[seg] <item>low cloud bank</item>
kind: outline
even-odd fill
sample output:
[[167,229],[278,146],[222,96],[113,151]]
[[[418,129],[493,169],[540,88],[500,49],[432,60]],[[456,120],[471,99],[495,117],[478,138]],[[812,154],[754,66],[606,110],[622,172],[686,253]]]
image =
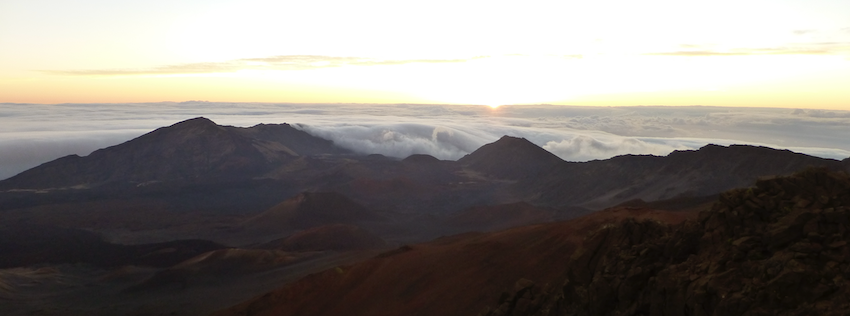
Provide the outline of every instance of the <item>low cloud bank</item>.
[[180,103],[114,104],[72,104],[44,105],[0,104],[0,180],[45,162],[70,154],[87,155],[93,150],[118,144],[160,127],[202,115],[222,125],[251,126],[261,123],[289,123],[311,134],[331,140],[343,147],[367,154],[375,153],[401,158],[414,154],[429,154],[441,159],[455,160],[504,135],[523,137],[568,161],[585,161],[627,154],[665,155],[675,150],[697,149],[709,143],[722,145],[748,144],[787,149],[825,158],[840,159],[850,157],[850,144],[845,139],[850,133],[850,111],[700,107],[587,107],[542,105],[510,106],[494,109],[484,106],[462,105],[417,105],[225,103],[192,101]]

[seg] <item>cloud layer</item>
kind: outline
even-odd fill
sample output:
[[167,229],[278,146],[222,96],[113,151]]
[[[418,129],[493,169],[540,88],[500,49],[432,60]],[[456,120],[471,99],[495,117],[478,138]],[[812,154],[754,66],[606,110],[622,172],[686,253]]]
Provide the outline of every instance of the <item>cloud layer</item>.
[[400,104],[394,105],[347,104],[303,104],[217,103],[192,101],[180,103],[109,104],[69,104],[47,105],[25,104],[0,104],[0,180],[37,165],[68,154],[86,155],[96,149],[118,144],[160,127],[193,117],[204,116],[222,125],[249,126],[261,123],[289,123],[312,134],[332,140],[338,145],[363,153],[375,153],[401,158],[414,154],[429,154],[442,159],[457,159],[504,135],[524,137],[568,161],[584,161],[626,154],[665,155],[675,150],[697,149],[707,144],[749,144],[783,148],[827,158],[840,159],[850,157],[850,144],[846,140],[850,132],[850,111],[840,111],[746,108],[699,107],[586,107],[541,105],[507,106],[494,109],[485,106]]

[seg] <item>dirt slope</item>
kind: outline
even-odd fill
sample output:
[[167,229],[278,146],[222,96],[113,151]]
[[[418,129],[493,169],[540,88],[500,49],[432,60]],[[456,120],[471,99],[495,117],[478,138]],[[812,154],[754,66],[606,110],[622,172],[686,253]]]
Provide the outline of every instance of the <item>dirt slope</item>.
[[474,315],[518,279],[548,280],[558,278],[563,272],[563,264],[581,243],[586,235],[604,225],[619,222],[627,218],[651,219],[667,223],[677,223],[688,217],[689,213],[660,212],[644,209],[612,209],[570,221],[523,227],[494,233],[476,234],[472,233],[438,239],[429,243],[403,247],[355,265],[342,267],[311,275],[283,288],[217,313],[214,315]]

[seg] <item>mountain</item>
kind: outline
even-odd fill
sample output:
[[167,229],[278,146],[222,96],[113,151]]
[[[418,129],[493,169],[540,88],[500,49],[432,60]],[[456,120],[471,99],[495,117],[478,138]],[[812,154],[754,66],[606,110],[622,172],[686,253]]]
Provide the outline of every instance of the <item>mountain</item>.
[[458,160],[458,163],[474,171],[501,179],[516,180],[516,179],[532,177],[564,161],[551,153],[525,139],[508,136],[504,136],[493,143],[487,144]]
[[[0,314],[62,310],[62,314],[91,315],[102,306],[105,314],[201,314],[256,297],[223,313],[309,314],[502,315],[571,308],[565,312],[659,313],[648,305],[677,309],[657,302],[684,300],[693,313],[725,314],[732,307],[715,304],[736,295],[743,299],[729,302],[742,306],[798,299],[766,299],[753,290],[773,281],[787,288],[805,288],[823,294],[816,298],[805,296],[800,306],[817,303],[839,311],[830,293],[844,293],[843,287],[831,287],[845,278],[844,213],[842,177],[827,173],[778,178],[812,165],[834,170],[850,170],[850,159],[838,161],[762,147],[713,145],[663,156],[628,155],[590,162],[566,162],[524,139],[506,136],[454,162],[420,154],[404,158],[351,153],[288,124],[259,125],[247,128],[220,126],[202,117],[158,129],[122,144],[99,150],[85,157],[71,156],[52,161],[0,183],[0,266],[24,271],[0,275],[0,294],[16,298],[12,305],[0,305]],[[62,270],[50,277],[57,280],[30,287],[31,272],[43,267]],[[707,286],[692,292],[682,284],[708,278]],[[696,217],[718,199],[725,206]],[[730,275],[751,292],[726,283]],[[781,270],[762,271],[752,274],[758,264]],[[660,293],[689,293],[684,297],[659,297]],[[720,194],[729,189],[749,186],[756,180],[756,187]],[[379,255],[386,245],[405,245]],[[759,304],[762,315],[777,312]],[[563,288],[568,275],[572,288]]]
[[288,125],[259,125],[249,128],[241,128],[217,125],[209,119],[199,117],[161,128],[121,144],[95,151],[85,157],[71,155],[46,163],[0,182],[0,190],[19,189],[82,188],[105,186],[135,186],[158,182],[176,181],[191,182],[218,180],[248,179],[261,175],[280,163],[302,155],[335,154],[346,152],[336,147],[329,141],[309,135]]
[[545,205],[579,205],[594,209],[604,208],[635,199],[649,201],[664,200],[673,198],[707,196],[738,187],[744,187],[761,177],[788,175],[808,167],[826,167],[832,170],[849,170],[847,165],[835,160],[814,157],[790,151],[744,145],[721,146],[709,144],[697,150],[676,151],[667,156],[648,156],[630,155],[618,156],[610,159],[578,163],[570,162],[560,164],[541,177],[526,179],[517,184],[518,190],[526,191],[530,201]]

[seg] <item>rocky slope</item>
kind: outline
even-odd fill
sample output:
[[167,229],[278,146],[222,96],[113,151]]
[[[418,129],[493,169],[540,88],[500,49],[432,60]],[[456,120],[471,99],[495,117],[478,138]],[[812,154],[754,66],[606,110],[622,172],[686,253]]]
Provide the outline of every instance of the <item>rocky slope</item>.
[[528,280],[520,281],[512,292],[503,296],[493,308],[485,309],[482,315],[845,315],[850,305],[850,206],[850,177],[845,173],[832,173],[822,169],[810,169],[792,176],[758,181],[755,187],[725,192],[711,208],[700,213],[698,219],[673,226],[653,221],[630,220],[604,227],[590,235],[565,264],[564,277],[559,280],[549,279],[553,287],[539,286]]

